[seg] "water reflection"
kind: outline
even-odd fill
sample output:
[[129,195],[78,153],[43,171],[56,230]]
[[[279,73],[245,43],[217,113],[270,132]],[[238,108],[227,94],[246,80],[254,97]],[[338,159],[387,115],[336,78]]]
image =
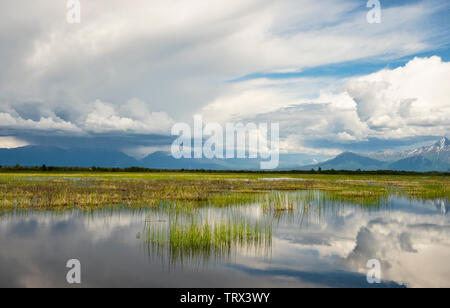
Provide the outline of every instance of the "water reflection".
[[444,198],[439,198],[441,199],[430,200],[429,202],[433,204],[436,208],[436,209],[440,210],[443,214],[447,214],[449,211],[449,207],[448,200]]
[[246,206],[217,209],[210,208],[202,209],[191,209],[187,211],[176,207],[164,207],[163,209],[149,210],[143,231],[138,234],[147,250],[149,255],[159,257],[164,264],[166,260],[172,267],[187,262],[195,262],[203,264],[211,260],[219,261],[230,260],[233,255],[245,252],[260,256],[266,256],[270,254],[272,235],[272,222],[270,218],[261,215],[253,216],[248,214],[246,209],[252,210],[256,207]]
[[82,286],[209,287],[278,287],[291,286],[374,287],[366,282],[367,264],[368,259],[379,259],[382,265],[383,286],[394,287],[450,287],[450,225],[447,199],[420,201],[391,197],[382,206],[370,207],[324,199],[319,192],[307,192],[308,196],[295,194],[287,201],[281,198],[281,205],[295,200],[294,207],[288,211],[275,207],[265,207],[261,204],[239,205],[220,208],[207,207],[188,210],[167,206],[156,209],[115,209],[87,212],[36,212],[32,211],[4,212],[0,215],[0,286],[34,286],[39,287],[68,286],[65,281],[67,260],[75,258],[82,262]]

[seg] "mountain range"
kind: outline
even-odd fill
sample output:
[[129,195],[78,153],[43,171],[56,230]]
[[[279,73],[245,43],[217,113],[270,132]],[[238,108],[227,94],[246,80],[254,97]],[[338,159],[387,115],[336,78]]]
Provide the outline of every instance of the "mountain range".
[[[260,159],[176,159],[168,152],[155,152],[139,160],[129,156],[119,151],[99,149],[79,148],[63,149],[58,147],[42,146],[26,146],[12,149],[0,149],[0,166],[13,166],[17,165],[26,166],[40,166],[45,165],[59,167],[83,167],[87,168],[92,167],[119,168],[138,167],[158,169],[185,169],[224,170],[258,170],[260,165]],[[290,155],[285,155],[286,162],[281,162],[280,166],[291,167],[299,166],[289,160],[293,161]],[[300,156],[295,156],[298,160]]]
[[[124,168],[133,166],[160,169],[194,169],[217,170],[259,170],[260,159],[175,159],[167,152],[155,152],[140,160],[131,157],[119,151],[99,149],[86,149],[82,148],[62,149],[57,147],[39,146],[27,146],[13,149],[0,149],[0,166],[13,166],[17,164],[24,166],[39,166],[44,165],[61,167],[65,166],[84,167],[113,167]],[[388,151],[366,154],[347,152],[343,153],[332,159],[316,164],[308,165],[312,160],[309,156],[298,154],[280,154],[280,170],[292,170],[296,169],[303,170],[317,169],[328,170],[385,170],[408,171],[450,171],[450,141],[444,137],[434,144],[409,151]]]
[[431,171],[440,171],[445,172],[450,171],[450,141],[445,136],[437,142],[431,145],[407,151],[387,151],[365,154],[347,152],[339,155],[333,159],[318,164],[301,167],[301,169],[316,169],[320,168],[323,170],[369,170],[381,170],[412,171],[422,172]]

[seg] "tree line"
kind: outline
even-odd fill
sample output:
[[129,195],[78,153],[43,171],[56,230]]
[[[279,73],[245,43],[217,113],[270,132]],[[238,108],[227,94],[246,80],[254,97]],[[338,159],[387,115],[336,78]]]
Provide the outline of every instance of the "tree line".
[[196,169],[160,169],[154,168],[132,167],[125,168],[111,167],[111,168],[92,166],[93,167],[70,167],[48,166],[44,165],[40,166],[26,166],[16,165],[14,166],[0,166],[0,172],[84,172],[135,173],[154,173],[169,172],[178,173],[182,172],[189,173],[215,173],[219,174],[224,173],[231,173],[240,174],[244,173],[257,174],[314,174],[337,175],[422,175],[445,176],[449,176],[450,172],[439,172],[435,171],[431,172],[424,172],[404,171],[384,170],[369,171],[363,170],[336,170],[332,169],[328,170],[322,170],[321,168],[308,170],[275,170],[271,171],[253,170],[218,170]]

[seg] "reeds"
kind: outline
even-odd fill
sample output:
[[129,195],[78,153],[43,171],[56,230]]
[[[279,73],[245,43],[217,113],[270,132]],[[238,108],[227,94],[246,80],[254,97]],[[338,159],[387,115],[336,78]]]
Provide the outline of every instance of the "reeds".
[[235,175],[235,180],[229,175],[211,175],[203,174],[197,179],[192,179],[190,174],[171,174],[172,178],[162,176],[158,179],[153,179],[151,174],[133,174],[133,179],[118,175],[107,177],[94,177],[95,173],[89,176],[73,175],[47,177],[33,173],[29,179],[25,174],[0,176],[0,207],[4,209],[22,208],[43,209],[90,209],[121,206],[131,207],[158,207],[161,202],[174,202],[183,207],[209,206],[224,207],[235,204],[249,204],[257,202],[264,202],[268,208],[277,211],[289,211],[293,207],[289,198],[272,192],[321,191],[326,193],[328,199],[344,202],[350,202],[364,206],[378,206],[383,203],[391,193],[418,199],[450,198],[450,181],[448,177],[357,176],[305,176],[303,181],[294,180],[266,181],[253,176],[245,181],[241,180],[243,175]]
[[177,212],[167,212],[165,217],[161,220],[162,211],[153,212],[142,234],[144,234],[143,241],[150,255],[155,253],[162,256],[168,256],[172,263],[181,263],[185,260],[201,260],[229,258],[232,251],[244,248],[249,249],[270,248],[272,239],[272,225],[270,221],[264,220],[255,220],[235,212],[231,215],[226,211],[222,211],[220,215],[210,213],[204,210],[197,210],[189,213]]
[[279,192],[275,192],[270,194],[266,194],[265,198],[262,204],[264,212],[272,211],[277,212],[293,211],[297,200],[296,195]]

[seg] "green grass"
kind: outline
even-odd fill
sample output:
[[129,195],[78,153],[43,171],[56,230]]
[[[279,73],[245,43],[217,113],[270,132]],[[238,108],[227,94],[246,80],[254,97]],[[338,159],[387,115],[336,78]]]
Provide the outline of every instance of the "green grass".
[[278,192],[274,192],[266,195],[262,202],[264,212],[282,212],[287,211],[289,212],[294,210],[294,207],[298,201],[295,195]]
[[[21,173],[0,173],[0,209],[22,208],[43,209],[68,209],[73,208],[90,209],[119,206],[134,207],[157,207],[163,202],[175,202],[180,206],[191,207],[208,205],[221,206],[259,202],[267,194],[271,195],[274,191],[289,192],[318,190],[327,193],[327,197],[344,202],[352,202],[366,206],[379,205],[392,193],[416,199],[450,198],[450,179],[446,176],[331,175],[248,174],[206,173],[97,173],[93,172],[59,173]],[[271,208],[280,210],[291,207],[288,200],[277,198],[272,195],[266,205]],[[291,180],[267,181],[262,179],[267,177],[274,178],[283,177]]]
[[221,210],[220,214],[210,215],[198,210],[189,213],[179,212],[175,215],[168,213],[164,219],[160,219],[162,212],[157,210],[152,212],[143,232],[138,234],[138,238],[144,242],[149,254],[155,253],[161,256],[168,255],[172,263],[178,263],[184,259],[206,260],[212,258],[218,259],[230,257],[231,252],[240,249],[269,249],[272,241],[272,225],[270,220],[259,220],[251,219],[246,216],[234,211],[232,216],[229,212]]

